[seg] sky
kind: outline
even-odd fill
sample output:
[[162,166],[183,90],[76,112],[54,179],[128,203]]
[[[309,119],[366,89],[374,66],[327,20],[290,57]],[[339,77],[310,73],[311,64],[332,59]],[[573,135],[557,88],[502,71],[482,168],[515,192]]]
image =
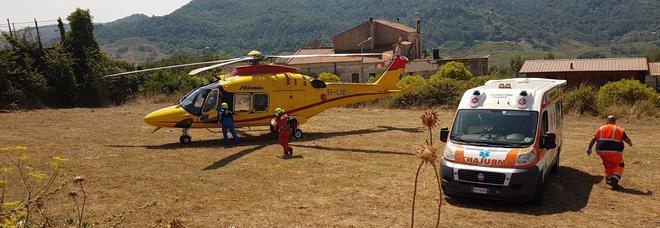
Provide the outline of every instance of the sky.
[[[94,22],[110,22],[137,13],[142,13],[150,16],[154,15],[159,16],[165,15],[170,13],[191,1],[192,0],[3,0],[0,4],[0,30],[6,30],[7,18],[12,22],[30,22],[35,18],[39,21],[55,20],[59,17],[66,18],[66,16],[77,8],[89,9],[93,17]],[[33,21],[32,24],[26,23],[15,24],[17,29],[28,25],[33,26]],[[54,22],[43,22],[49,24]]]

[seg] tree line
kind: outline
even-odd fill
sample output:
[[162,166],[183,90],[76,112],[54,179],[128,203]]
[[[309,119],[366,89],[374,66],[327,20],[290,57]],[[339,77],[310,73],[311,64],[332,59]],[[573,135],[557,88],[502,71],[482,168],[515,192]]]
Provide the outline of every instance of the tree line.
[[61,33],[61,40],[50,47],[41,48],[28,32],[21,35],[2,34],[7,43],[0,51],[0,109],[12,104],[26,108],[53,107],[95,107],[113,104],[121,104],[138,95],[167,94],[182,93],[214,79],[208,74],[197,77],[189,77],[183,72],[190,69],[182,69],[130,75],[113,78],[107,78],[102,76],[114,73],[145,68],[199,61],[215,60],[222,57],[209,54],[198,56],[175,56],[167,59],[139,65],[135,65],[124,61],[111,59],[101,51],[95,37],[92,16],[88,10],[77,9],[68,16],[70,31],[66,31],[63,22],[58,20],[58,26]]

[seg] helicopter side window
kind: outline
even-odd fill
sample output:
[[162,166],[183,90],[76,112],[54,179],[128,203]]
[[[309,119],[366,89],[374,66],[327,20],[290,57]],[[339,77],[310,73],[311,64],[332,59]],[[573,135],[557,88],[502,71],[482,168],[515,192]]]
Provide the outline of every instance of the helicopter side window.
[[238,113],[239,112],[248,112],[250,111],[251,95],[249,94],[235,94],[234,97],[234,112]]
[[219,90],[215,89],[209,93],[209,94],[206,99],[206,101],[202,110],[202,113],[206,113],[211,111],[215,109],[217,109],[217,105]]
[[268,99],[268,95],[266,94],[255,94],[252,96],[253,112],[263,112],[268,110],[269,101]]

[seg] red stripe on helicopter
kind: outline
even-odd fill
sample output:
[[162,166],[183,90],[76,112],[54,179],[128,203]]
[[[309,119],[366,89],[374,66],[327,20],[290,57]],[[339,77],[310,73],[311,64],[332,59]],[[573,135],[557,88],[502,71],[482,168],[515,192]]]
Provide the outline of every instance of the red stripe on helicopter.
[[398,56],[395,56],[392,63],[387,70],[387,71],[396,70],[403,68],[405,68],[409,60],[404,56],[396,55]]
[[[287,112],[285,113],[291,114],[307,109],[330,102],[342,99],[354,97],[358,96],[377,95],[387,94],[390,92],[386,92],[384,93],[370,93],[356,94],[340,97],[333,98],[318,102],[308,105],[297,108]],[[235,121],[236,123],[249,122],[260,120],[273,118],[273,115],[268,115],[266,116],[241,120],[237,120]]]

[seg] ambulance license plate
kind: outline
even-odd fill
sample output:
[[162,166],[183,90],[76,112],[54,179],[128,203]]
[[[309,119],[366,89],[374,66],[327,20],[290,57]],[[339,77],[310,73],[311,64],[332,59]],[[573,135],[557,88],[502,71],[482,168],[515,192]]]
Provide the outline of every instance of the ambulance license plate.
[[486,188],[476,187],[472,187],[472,192],[475,193],[484,194],[488,194],[488,189]]

